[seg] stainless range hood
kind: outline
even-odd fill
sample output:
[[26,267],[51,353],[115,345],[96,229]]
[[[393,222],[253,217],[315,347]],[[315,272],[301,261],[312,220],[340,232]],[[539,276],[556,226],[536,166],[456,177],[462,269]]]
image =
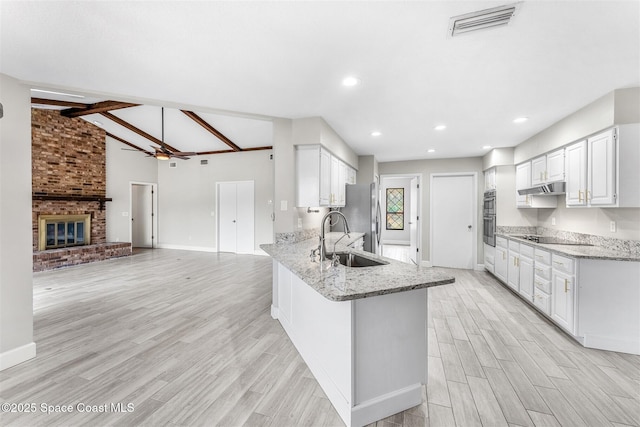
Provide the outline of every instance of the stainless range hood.
[[562,181],[555,182],[544,184],[529,188],[523,189],[519,189],[518,192],[519,195],[548,195],[552,196],[554,195],[565,194],[565,188],[566,182]]

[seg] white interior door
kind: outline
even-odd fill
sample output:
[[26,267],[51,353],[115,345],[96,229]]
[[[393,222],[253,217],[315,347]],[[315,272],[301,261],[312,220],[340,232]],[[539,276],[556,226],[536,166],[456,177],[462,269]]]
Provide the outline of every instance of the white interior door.
[[436,266],[467,269],[473,269],[474,237],[476,232],[475,209],[476,202],[475,177],[469,173],[459,175],[431,175],[431,255],[432,265]]
[[417,176],[411,179],[410,194],[410,216],[409,220],[410,242],[409,258],[414,264],[418,264],[417,248],[418,230],[418,207],[419,203],[418,180]]
[[153,185],[133,184],[131,186],[131,228],[132,246],[140,248],[153,248]]
[[219,234],[218,245],[219,252],[250,253],[254,252],[254,181],[244,181],[242,182],[224,182],[218,184],[218,230]]

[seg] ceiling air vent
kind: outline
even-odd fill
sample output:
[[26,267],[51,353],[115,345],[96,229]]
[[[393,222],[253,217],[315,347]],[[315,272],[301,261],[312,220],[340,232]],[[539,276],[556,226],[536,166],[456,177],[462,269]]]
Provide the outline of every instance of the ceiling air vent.
[[450,18],[448,33],[451,37],[474,31],[481,30],[504,25],[507,25],[516,14],[520,6],[520,3],[506,5],[497,7],[469,13]]
[[169,168],[176,168],[177,166],[177,162],[170,162],[169,164]]
[[200,164],[203,165],[208,165],[208,160],[206,159],[202,159],[204,160],[200,160]]

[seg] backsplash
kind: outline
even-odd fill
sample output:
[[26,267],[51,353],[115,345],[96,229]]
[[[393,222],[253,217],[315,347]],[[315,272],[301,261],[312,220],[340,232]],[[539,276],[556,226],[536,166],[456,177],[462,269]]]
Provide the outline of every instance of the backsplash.
[[508,226],[496,226],[496,232],[500,234],[533,234],[545,236],[551,236],[580,243],[593,245],[616,251],[624,252],[628,252],[634,255],[640,255],[640,241],[634,240],[626,240],[574,232],[560,230],[543,227],[530,227]]

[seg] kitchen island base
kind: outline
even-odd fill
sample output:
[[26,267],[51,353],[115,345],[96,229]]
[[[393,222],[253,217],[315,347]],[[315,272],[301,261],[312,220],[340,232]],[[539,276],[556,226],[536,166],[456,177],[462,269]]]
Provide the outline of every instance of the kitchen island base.
[[[322,296],[275,259],[273,265],[273,299],[271,313],[273,318],[279,320],[286,332],[340,416],[347,426],[363,426],[415,406],[422,403],[422,387],[426,384],[427,372],[427,287],[413,290],[345,301],[332,301]],[[345,270],[336,269],[333,273],[338,274]]]

